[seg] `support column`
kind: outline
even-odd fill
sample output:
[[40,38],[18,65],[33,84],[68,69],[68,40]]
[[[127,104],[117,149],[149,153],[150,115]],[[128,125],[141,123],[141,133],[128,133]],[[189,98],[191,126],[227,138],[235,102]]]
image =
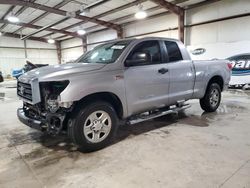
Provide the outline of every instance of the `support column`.
[[117,32],[117,38],[120,39],[124,38],[123,28],[121,27],[120,27],[116,30]]
[[56,43],[57,56],[58,60],[58,64],[61,64],[62,57],[61,50],[61,42],[56,42],[55,45]]
[[178,17],[178,26],[179,40],[183,42],[184,44],[184,28],[185,14],[185,10],[179,6],[176,6],[178,5],[172,3],[165,0],[150,0],[153,2],[157,4],[163,8],[164,8],[177,15]]
[[178,17],[178,28],[179,40],[183,42],[183,43],[185,42],[184,39],[184,28],[185,14],[185,10],[181,9],[180,9]]
[[82,37],[82,41],[83,53],[87,52],[87,36],[85,35]]
[[25,57],[26,61],[28,57],[27,50],[27,43],[25,39],[24,41],[24,45]]

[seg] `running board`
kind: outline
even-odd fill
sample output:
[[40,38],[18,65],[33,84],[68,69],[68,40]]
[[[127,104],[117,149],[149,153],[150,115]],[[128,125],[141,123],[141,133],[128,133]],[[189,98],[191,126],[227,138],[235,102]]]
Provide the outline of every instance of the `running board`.
[[157,113],[142,117],[139,117],[134,119],[128,120],[127,124],[128,123],[130,125],[136,124],[141,122],[153,119],[159,117],[169,114],[177,114],[179,111],[184,110],[192,106],[189,104],[185,104],[181,107],[177,107],[170,109],[166,111],[162,111]]

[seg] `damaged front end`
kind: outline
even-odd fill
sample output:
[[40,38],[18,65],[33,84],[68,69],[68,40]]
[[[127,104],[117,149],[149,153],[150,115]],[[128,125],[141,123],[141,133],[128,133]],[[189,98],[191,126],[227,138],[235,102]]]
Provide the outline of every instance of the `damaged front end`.
[[[64,103],[60,102],[60,95],[63,91],[68,85],[70,81],[55,81],[51,82],[39,82],[40,98],[40,102],[32,105],[32,98],[33,98],[32,94],[36,92],[31,89],[35,87],[30,87],[29,90],[26,83],[26,85],[22,83],[18,83],[18,87],[17,92],[19,96],[23,99],[23,108],[18,109],[18,112],[17,112],[19,120],[25,124],[33,128],[41,130],[53,135],[58,134],[66,127],[67,117],[68,112],[72,111],[72,102]],[[27,93],[28,97],[25,97]],[[26,99],[31,99],[29,100]]]

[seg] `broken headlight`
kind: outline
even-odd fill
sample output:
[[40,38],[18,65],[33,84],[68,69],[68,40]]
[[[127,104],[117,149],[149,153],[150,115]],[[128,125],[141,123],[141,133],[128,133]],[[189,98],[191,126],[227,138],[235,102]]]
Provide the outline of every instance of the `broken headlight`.
[[68,86],[69,82],[69,81],[54,81],[52,82],[46,82],[40,83],[41,94],[42,98],[42,102],[44,105],[45,109],[53,113],[57,112],[60,106],[59,105],[59,97],[61,92]]

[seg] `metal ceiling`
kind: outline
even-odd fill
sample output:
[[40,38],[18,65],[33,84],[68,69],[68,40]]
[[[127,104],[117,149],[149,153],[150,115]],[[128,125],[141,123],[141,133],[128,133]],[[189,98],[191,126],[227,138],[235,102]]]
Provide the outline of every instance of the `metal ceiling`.
[[[202,3],[208,3],[215,0],[150,0],[152,1],[146,0],[0,0],[0,30],[4,35],[8,36],[29,38],[34,40],[45,41],[50,37],[54,38],[59,41],[74,37],[79,37],[76,32],[80,27],[86,30],[88,34],[99,29],[108,28],[116,30],[122,37],[122,26],[128,22],[136,21],[133,15],[138,10],[137,6],[139,3],[143,5],[143,9],[147,11],[149,16],[153,16],[170,12],[178,13],[179,12],[174,12],[176,7],[168,7],[165,3],[171,2],[172,5],[178,5],[177,9]],[[12,13],[17,16],[21,21],[17,23],[10,23],[6,18]],[[90,11],[83,16],[79,15],[81,5],[88,8]],[[68,16],[74,12],[75,16]]]

